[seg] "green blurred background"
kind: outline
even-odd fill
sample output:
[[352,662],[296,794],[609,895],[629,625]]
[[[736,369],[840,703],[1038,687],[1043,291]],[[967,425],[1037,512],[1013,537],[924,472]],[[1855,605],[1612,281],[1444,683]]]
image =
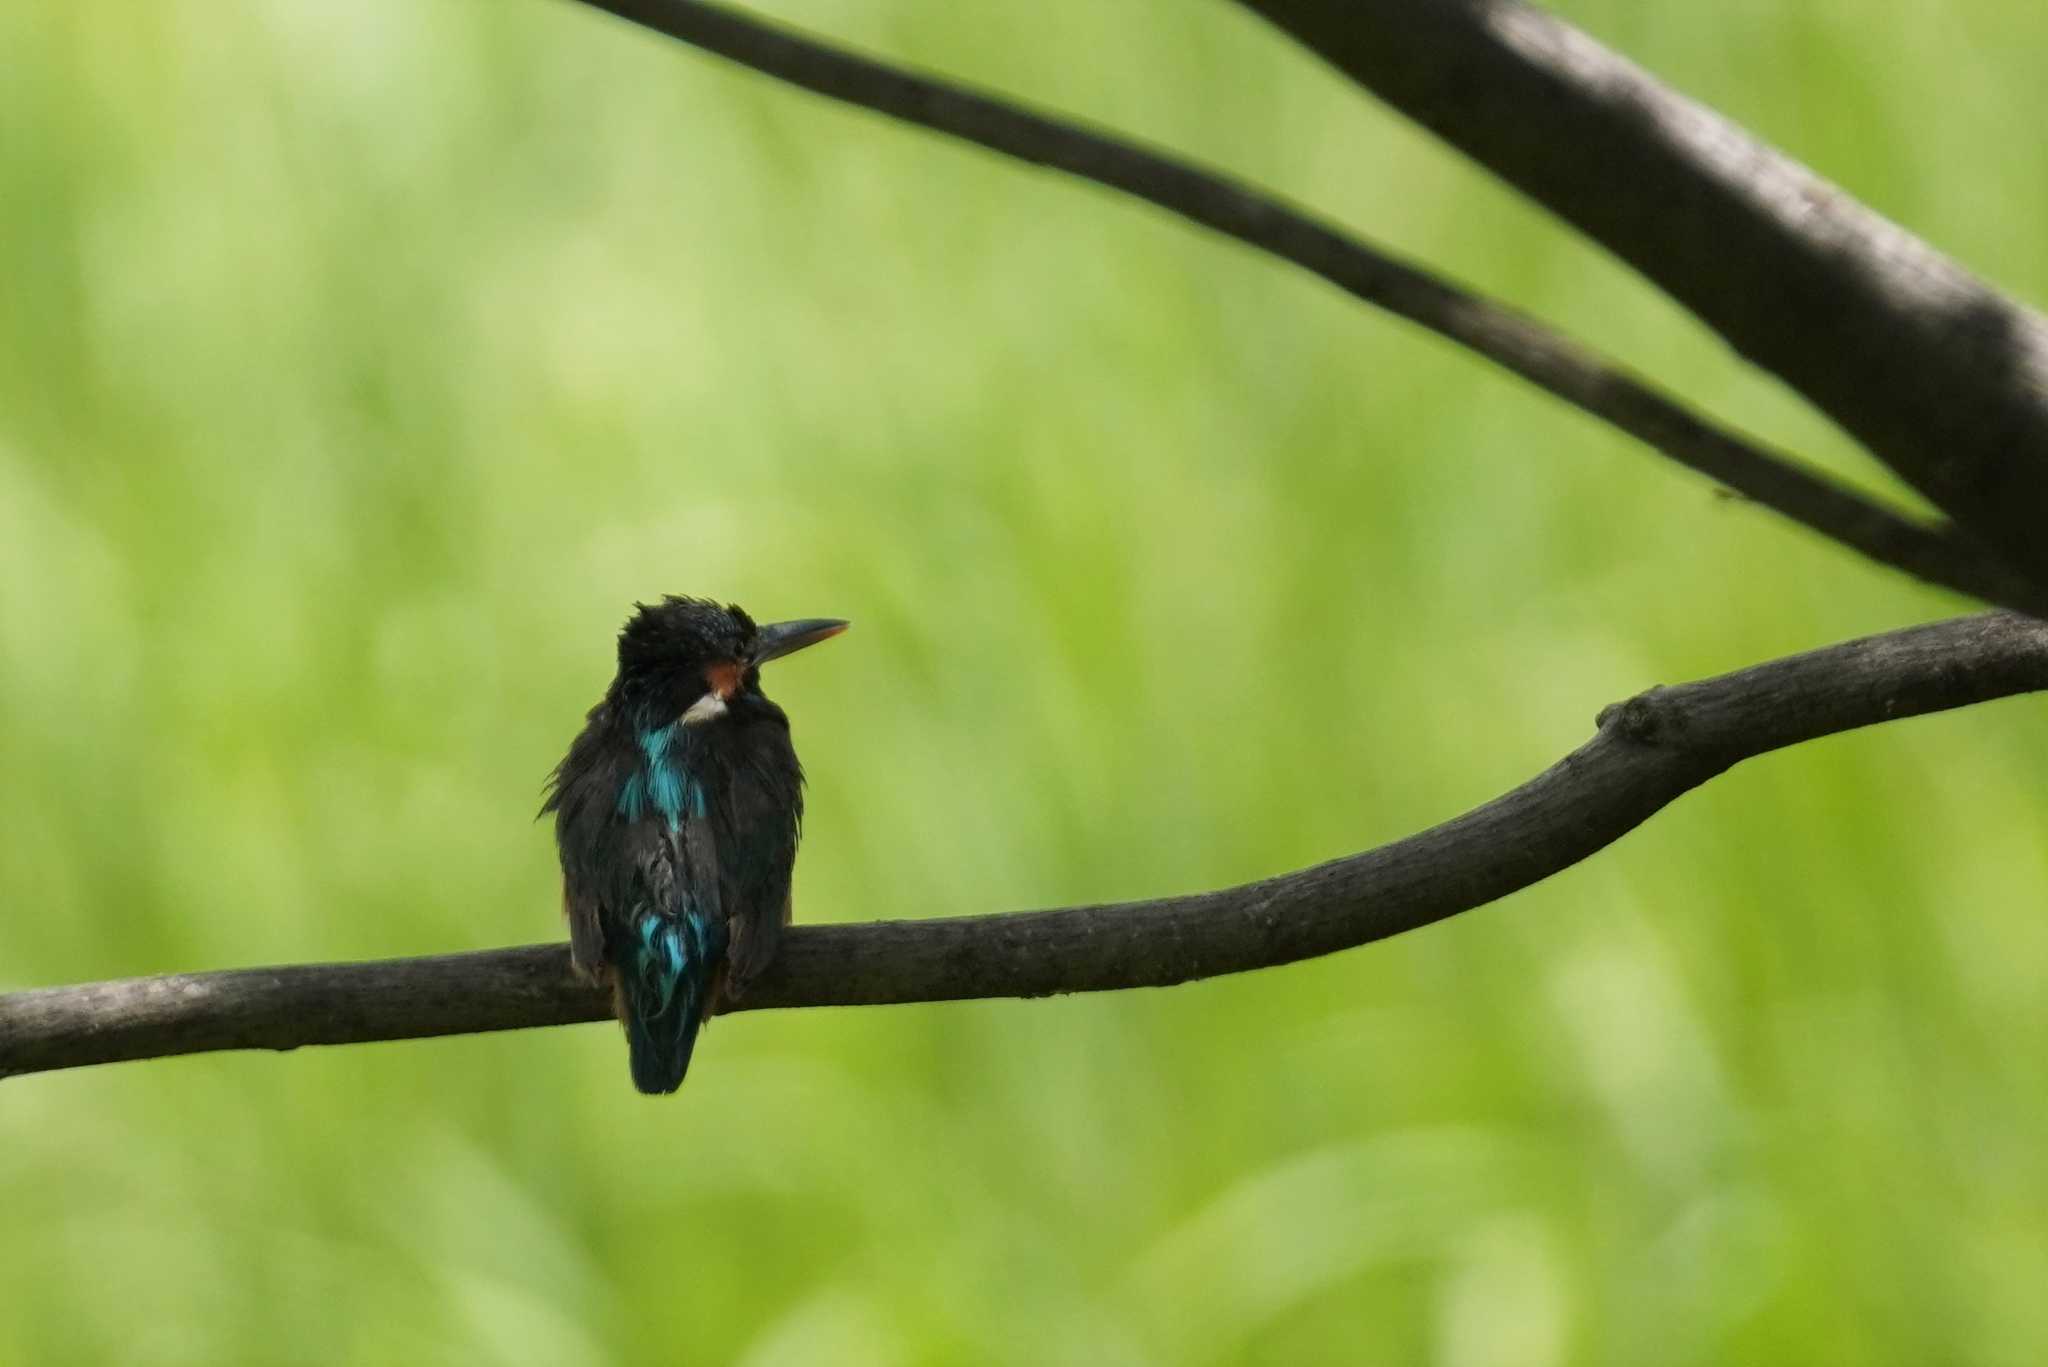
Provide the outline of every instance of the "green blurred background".
[[[1289,270],[1114,197],[804,97],[567,3],[15,0],[0,16],[0,985],[494,946],[560,934],[539,784],[603,685],[626,605],[665,590],[728,596],[765,615],[849,615],[857,631],[775,675],[813,780],[797,914],[818,921],[965,913],[1201,889],[1270,874],[1402,835],[1495,795],[1587,737],[1597,707],[1641,688],[1963,608],[1748,509],[1495,371]],[[109,1067],[0,1083],[0,1361],[11,1363],[1708,1363],[2036,1363],[2048,1356],[2048,940],[2042,707],[2027,699],[1831,740],[1744,766],[1589,863],[1500,906],[1358,953],[1162,993],[737,1017],[712,1029],[683,1095],[641,1100],[609,1026]],[[803,0],[778,15],[1172,144],[1266,183],[1595,341],[1714,412],[1879,487],[1881,472],[1641,285],[1229,5]],[[1572,19],[1812,163],[2024,299],[2048,299],[2048,8],[2002,0],[1664,6],[1573,0]]]

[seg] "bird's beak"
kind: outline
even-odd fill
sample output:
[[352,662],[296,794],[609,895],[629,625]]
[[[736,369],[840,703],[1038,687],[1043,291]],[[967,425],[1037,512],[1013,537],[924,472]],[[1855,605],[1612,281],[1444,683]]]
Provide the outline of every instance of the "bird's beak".
[[758,628],[757,645],[750,662],[756,666],[795,652],[842,633],[850,625],[847,621],[835,619],[804,619],[770,624]]

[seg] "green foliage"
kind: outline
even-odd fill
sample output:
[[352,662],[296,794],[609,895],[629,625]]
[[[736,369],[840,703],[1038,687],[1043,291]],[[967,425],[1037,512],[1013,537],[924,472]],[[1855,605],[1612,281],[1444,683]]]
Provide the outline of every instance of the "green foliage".
[[[16,1],[0,23],[0,984],[447,950],[560,934],[539,783],[603,684],[627,603],[667,589],[727,595],[766,616],[849,615],[855,633],[776,675],[814,782],[797,906],[806,920],[951,914],[1196,889],[1254,877],[1387,840],[1491,797],[1584,738],[1599,705],[1637,690],[1956,608],[1742,506],[1445,346],[1151,211],[773,87],[570,4]],[[757,1015],[716,1023],[679,1098],[635,1097],[616,1028],[162,1062],[0,1083],[0,1362],[492,1363],[2035,1362],[2048,1355],[2048,1015],[2041,707],[2024,700],[1822,743],[1738,770],[1595,861],[1494,909],[1334,960],[1176,990],[1059,1001]],[[1606,260],[1229,7],[902,4],[783,10],[787,17],[1162,139],[1257,178],[1590,337],[1718,414],[1878,484],[1848,445]],[[2048,10],[1993,1],[1652,6],[1577,0],[1570,15],[2029,298],[2048,296],[2042,52]]]

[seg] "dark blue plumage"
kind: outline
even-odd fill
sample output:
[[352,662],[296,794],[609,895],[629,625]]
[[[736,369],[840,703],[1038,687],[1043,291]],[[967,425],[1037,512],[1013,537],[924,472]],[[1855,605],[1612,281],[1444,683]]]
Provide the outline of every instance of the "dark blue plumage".
[[789,918],[789,888],[802,814],[802,777],[784,712],[760,691],[759,665],[842,631],[846,623],[821,618],[759,627],[741,610],[697,599],[670,597],[638,608],[619,636],[619,672],[553,775],[543,812],[554,813],[574,962],[581,971],[612,985],[616,1010],[628,1037],[633,1081],[643,1093],[672,1093],[687,1072],[698,1031],[720,996],[740,997],[772,957],[780,928]]

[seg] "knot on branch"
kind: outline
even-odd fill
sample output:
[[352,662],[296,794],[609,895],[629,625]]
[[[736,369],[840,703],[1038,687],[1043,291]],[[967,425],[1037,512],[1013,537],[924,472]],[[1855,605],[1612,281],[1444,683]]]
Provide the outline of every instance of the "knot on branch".
[[1668,691],[1659,685],[1624,701],[1604,707],[1596,717],[1596,726],[1602,731],[1636,743],[1649,744],[1675,741],[1685,728],[1683,712],[1665,696]]

